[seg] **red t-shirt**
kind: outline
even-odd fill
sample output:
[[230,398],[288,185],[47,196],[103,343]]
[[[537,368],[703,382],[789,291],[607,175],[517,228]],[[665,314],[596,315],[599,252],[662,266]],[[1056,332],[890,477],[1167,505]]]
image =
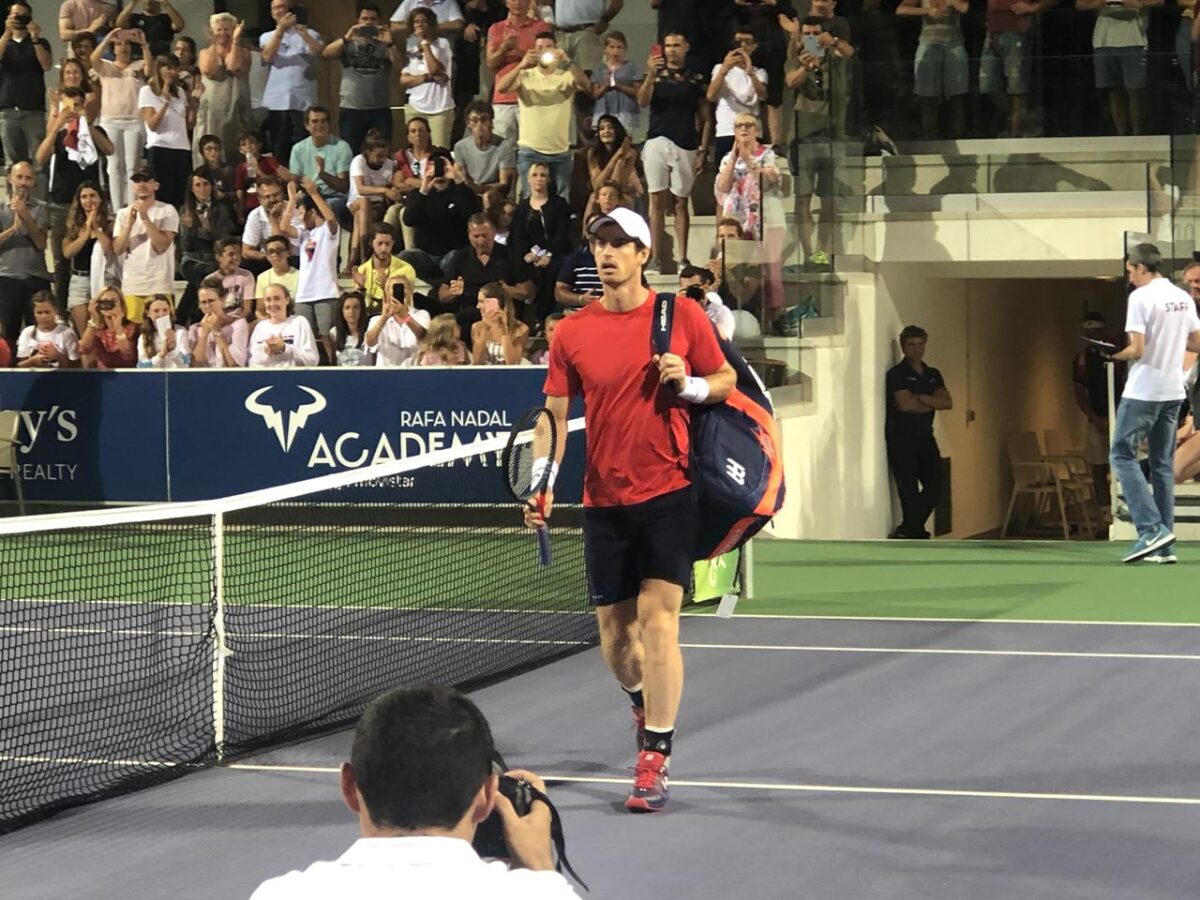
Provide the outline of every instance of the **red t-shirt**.
[[[688,404],[677,399],[670,387],[660,386],[658,368],[652,361],[651,328],[655,293],[648,290],[646,301],[629,312],[609,312],[597,301],[559,323],[552,343],[544,392],[555,398],[583,394],[587,423],[587,461],[584,490],[584,505],[599,507],[637,504],[688,485],[687,470],[689,449]],[[684,359],[689,374],[711,375],[726,362],[708,318],[697,303],[681,301],[676,303],[670,350]]]
[[[516,47],[506,54],[502,67],[494,74],[494,84],[498,84],[507,73],[521,62],[526,52],[534,48],[537,33],[554,29],[541,19],[530,19],[519,25],[515,24],[510,17],[491,25],[488,31],[488,45],[497,46],[510,36],[516,36]],[[492,104],[517,104],[516,93],[503,94],[493,90]]]

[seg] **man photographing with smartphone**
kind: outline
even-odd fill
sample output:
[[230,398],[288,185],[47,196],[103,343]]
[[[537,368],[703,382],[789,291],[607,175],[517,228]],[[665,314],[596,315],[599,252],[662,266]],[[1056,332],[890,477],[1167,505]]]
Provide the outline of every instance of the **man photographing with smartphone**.
[[46,90],[44,73],[52,67],[51,45],[42,36],[40,26],[32,19],[32,9],[28,3],[17,0],[8,6],[3,32],[0,36],[0,140],[3,144],[5,164],[11,166],[15,161],[32,159],[45,134],[46,118],[45,94]]

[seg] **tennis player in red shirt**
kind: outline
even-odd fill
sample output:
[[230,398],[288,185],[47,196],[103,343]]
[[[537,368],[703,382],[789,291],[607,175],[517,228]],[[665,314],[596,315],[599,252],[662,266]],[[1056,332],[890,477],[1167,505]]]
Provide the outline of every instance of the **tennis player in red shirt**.
[[[569,397],[583,395],[587,422],[587,461],[584,490],[584,534],[590,601],[596,607],[603,657],[632,703],[639,734],[639,756],[626,808],[636,812],[661,810],[668,800],[668,766],[683,683],[683,662],[678,640],[680,605],[693,565],[697,515],[696,497],[688,477],[689,403],[718,403],[731,393],[737,377],[719,347],[710,323],[698,304],[686,302],[675,304],[670,353],[654,356],[650,337],[655,295],[641,275],[650,255],[651,235],[646,221],[631,210],[620,208],[593,221],[588,230],[604,296],[559,323],[550,351],[545,404],[557,418],[560,434],[566,434]],[[534,528],[544,523],[543,515],[527,510],[526,522]],[[551,515],[551,493],[545,505],[545,517]],[[559,443],[557,465],[565,448]]]

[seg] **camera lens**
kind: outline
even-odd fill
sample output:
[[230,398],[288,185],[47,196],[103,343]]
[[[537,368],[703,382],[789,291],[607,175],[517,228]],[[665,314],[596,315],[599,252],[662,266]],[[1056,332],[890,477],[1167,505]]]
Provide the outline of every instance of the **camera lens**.
[[554,51],[546,50],[548,51],[543,52],[540,58],[542,64],[548,66],[552,64],[557,60]]

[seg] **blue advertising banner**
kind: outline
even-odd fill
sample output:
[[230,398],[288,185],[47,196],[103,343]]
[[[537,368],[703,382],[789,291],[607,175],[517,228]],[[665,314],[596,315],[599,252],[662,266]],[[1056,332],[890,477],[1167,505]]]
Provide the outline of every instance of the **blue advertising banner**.
[[[214,371],[194,370],[173,373],[169,380],[171,496],[174,500],[201,499],[297,481],[348,469],[357,469],[505,435],[524,411],[541,403],[545,370],[536,367],[464,368],[436,370],[383,368]],[[337,500],[508,502],[499,452],[454,463],[455,476],[417,472],[338,494]],[[561,475],[565,502],[581,500],[583,443],[581,434],[570,443],[571,456]]]
[[[34,500],[101,502],[185,501],[214,498],[402,459],[505,435],[523,412],[541,402],[544,368],[465,368],[434,370],[378,368],[350,369],[13,372],[0,372],[0,408],[22,410],[21,458],[27,498]],[[337,501],[508,503],[499,452],[465,460],[424,476],[419,471],[337,493]],[[579,502],[582,493],[583,435],[572,435],[556,492],[561,502]]]
[[27,500],[100,502],[111,500],[134,502],[165,500],[168,479],[166,448],[165,385],[163,373],[92,371],[7,371],[0,373],[0,409],[20,411],[18,463]]

